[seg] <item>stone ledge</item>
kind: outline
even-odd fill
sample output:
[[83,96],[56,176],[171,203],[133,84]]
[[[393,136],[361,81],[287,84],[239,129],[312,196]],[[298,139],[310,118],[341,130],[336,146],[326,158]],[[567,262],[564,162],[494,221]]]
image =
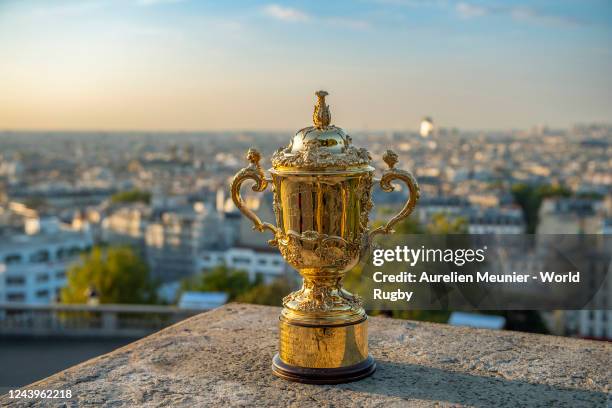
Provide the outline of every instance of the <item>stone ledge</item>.
[[272,376],[270,369],[271,359],[276,351],[279,308],[239,304],[230,304],[221,308],[195,316],[115,351],[88,361],[28,386],[33,389],[71,389],[75,398],[63,402],[48,400],[10,401],[7,394],[0,398],[0,406],[107,406],[111,407],[204,406],[329,406],[392,407],[401,406],[464,405],[482,407],[552,406],[585,407],[605,407],[608,400],[612,346],[608,343],[504,331],[493,331],[383,318],[371,318],[370,323],[370,351],[378,363],[378,370],[372,377],[358,382],[332,386],[307,385],[287,382]]

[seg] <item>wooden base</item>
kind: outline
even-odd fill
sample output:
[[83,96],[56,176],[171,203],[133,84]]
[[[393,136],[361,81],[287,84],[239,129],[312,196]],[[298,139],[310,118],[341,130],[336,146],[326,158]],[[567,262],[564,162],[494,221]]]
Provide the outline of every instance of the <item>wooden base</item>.
[[303,383],[312,384],[334,384],[345,383],[360,380],[374,373],[376,369],[376,364],[373,358],[369,356],[363,361],[352,366],[336,368],[308,368],[295,366],[284,363],[277,353],[273,359],[272,370],[275,375],[286,380]]

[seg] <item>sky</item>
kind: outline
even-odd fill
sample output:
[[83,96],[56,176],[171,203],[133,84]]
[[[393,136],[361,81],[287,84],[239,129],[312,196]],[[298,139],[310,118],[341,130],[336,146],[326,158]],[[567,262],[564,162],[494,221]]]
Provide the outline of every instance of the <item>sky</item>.
[[348,129],[417,129],[421,117],[432,116],[437,125],[465,129],[514,129],[542,125],[565,127],[578,123],[595,122],[612,123],[612,1],[604,0],[475,1],[423,0],[278,1],[119,0],[0,0],[0,129],[101,130],[296,130],[310,124],[316,89],[328,90],[333,123]]

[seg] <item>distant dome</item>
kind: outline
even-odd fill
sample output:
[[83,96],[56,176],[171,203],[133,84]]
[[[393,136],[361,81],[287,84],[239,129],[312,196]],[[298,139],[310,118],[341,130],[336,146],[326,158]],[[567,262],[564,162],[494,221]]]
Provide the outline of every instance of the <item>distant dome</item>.
[[430,117],[426,117],[421,121],[419,133],[424,138],[429,136],[433,133],[434,129],[433,119]]

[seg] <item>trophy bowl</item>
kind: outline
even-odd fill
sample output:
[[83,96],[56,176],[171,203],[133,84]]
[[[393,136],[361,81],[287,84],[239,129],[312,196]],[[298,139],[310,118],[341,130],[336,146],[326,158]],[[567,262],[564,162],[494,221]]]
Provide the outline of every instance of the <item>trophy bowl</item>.
[[[356,266],[369,246],[373,235],[392,233],[392,227],[411,213],[420,197],[417,182],[409,172],[394,168],[398,156],[389,150],[382,156],[389,168],[378,181],[384,192],[393,191],[392,180],[404,181],[409,191],[408,200],[400,212],[384,226],[373,230],[369,230],[369,213],[373,206],[371,198],[375,170],[370,164],[371,158],[366,149],[353,147],[351,138],[342,129],[330,124],[331,115],[325,101],[326,91],[319,91],[313,117],[314,125],[297,131],[288,147],[277,150],[272,157],[271,179],[266,177],[259,163],[261,156],[254,148],[247,153],[249,165],[238,172],[232,181],[231,192],[236,207],[254,223],[254,229],[261,231],[271,230],[275,237],[268,243],[277,247],[288,264],[297,270],[303,279],[302,288],[284,297],[279,326],[280,331],[279,352],[273,359],[273,373],[281,378],[308,383],[337,383],[357,380],[374,373],[376,365],[368,353],[367,318],[360,299],[342,288],[342,281],[346,273]],[[240,194],[241,184],[247,180],[254,181],[253,191],[261,192],[272,185],[276,225],[261,221],[244,203]]]

